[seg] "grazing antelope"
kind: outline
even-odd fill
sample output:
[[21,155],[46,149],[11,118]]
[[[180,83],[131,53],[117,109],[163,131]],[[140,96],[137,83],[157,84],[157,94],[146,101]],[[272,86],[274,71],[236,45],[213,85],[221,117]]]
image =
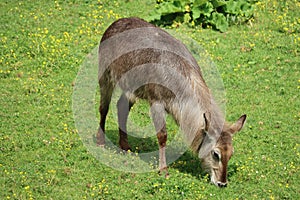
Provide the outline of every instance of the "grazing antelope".
[[97,135],[97,145],[105,146],[105,122],[114,88],[117,86],[121,88],[123,92],[117,103],[119,130],[119,144],[121,149],[130,150],[127,137],[126,124],[129,112],[137,98],[145,99],[151,106],[151,113],[159,144],[159,170],[168,176],[167,164],[165,155],[167,140],[165,113],[171,114],[182,131],[188,144],[195,153],[197,153],[202,163],[202,167],[210,173],[211,182],[220,187],[227,186],[227,168],[228,162],[233,153],[232,138],[235,133],[241,130],[246,119],[246,115],[241,116],[233,125],[226,123],[222,114],[203,78],[200,68],[186,46],[163,30],[139,18],[124,18],[116,21],[106,30],[101,40],[99,48],[99,65],[100,105],[100,126]]

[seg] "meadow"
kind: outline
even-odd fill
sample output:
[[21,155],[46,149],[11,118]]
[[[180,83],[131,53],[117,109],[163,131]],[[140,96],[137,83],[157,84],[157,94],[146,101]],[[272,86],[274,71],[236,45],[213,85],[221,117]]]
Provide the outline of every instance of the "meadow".
[[[260,0],[256,3],[254,18],[247,23],[229,27],[224,34],[209,28],[193,27],[178,23],[172,29],[183,33],[198,42],[207,52],[219,70],[226,90],[226,119],[233,122],[241,115],[246,113],[248,118],[244,129],[234,137],[235,153],[229,163],[229,186],[221,189],[209,183],[208,175],[202,173],[197,156],[188,151],[169,166],[170,178],[166,179],[156,172],[140,173],[132,173],[115,170],[95,158],[83,144],[75,125],[72,107],[72,96],[78,72],[87,55],[97,46],[105,29],[115,20],[122,17],[137,16],[146,19],[156,1],[129,0],[125,1],[87,0],[48,1],[44,0],[6,1],[0,0],[0,133],[0,199],[299,199],[300,195],[300,96],[300,2],[296,0]],[[147,106],[142,103],[133,108],[132,119],[142,124],[149,119]],[[136,138],[130,138],[129,143],[137,150],[143,151],[158,148],[156,140],[150,140],[151,144],[140,143]],[[114,118],[108,117],[108,128],[112,142],[117,143],[117,126]],[[95,113],[97,113],[98,96],[95,97]],[[177,130],[173,123],[169,129]]]

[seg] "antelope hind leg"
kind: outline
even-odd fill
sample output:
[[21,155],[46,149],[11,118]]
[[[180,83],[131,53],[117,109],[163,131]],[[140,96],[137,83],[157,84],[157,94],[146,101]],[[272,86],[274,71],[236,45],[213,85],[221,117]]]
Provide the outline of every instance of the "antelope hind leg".
[[126,126],[129,113],[130,110],[133,105],[133,103],[128,101],[127,96],[126,98],[125,94],[122,94],[117,104],[118,112],[119,133],[119,145],[121,149],[126,151],[130,150],[131,151],[130,145],[128,143],[127,130]]
[[99,109],[100,115],[100,124],[96,137],[96,142],[98,146],[103,147],[104,147],[105,143],[105,125],[106,117],[108,112],[109,106],[111,100],[112,92],[112,88],[111,84],[106,84],[107,85],[105,89],[103,88],[101,88],[101,85],[105,85],[105,83],[103,83],[101,82],[100,86],[100,105]]

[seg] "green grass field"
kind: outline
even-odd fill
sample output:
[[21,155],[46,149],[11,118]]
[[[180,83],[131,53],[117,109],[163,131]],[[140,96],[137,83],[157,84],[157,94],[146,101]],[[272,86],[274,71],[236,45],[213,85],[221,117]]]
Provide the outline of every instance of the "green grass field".
[[[80,138],[75,126],[72,109],[72,96],[76,76],[86,56],[97,46],[104,31],[117,18],[132,16],[146,17],[156,2],[139,0],[115,1],[70,0],[64,1],[8,1],[0,0],[0,27],[0,186],[0,199],[299,199],[300,195],[300,76],[300,3],[296,0],[260,0],[256,5],[255,18],[246,24],[230,27],[226,34],[209,29],[191,28],[183,24],[177,29],[195,40],[207,50],[222,76],[226,92],[226,116],[228,121],[234,121],[244,112],[249,116],[245,127],[234,139],[235,153],[229,164],[229,184],[227,188],[220,189],[209,183],[208,176],[201,173],[198,158],[188,152],[169,166],[170,178],[166,179],[153,172],[135,174],[115,170],[103,164],[89,153]],[[149,120],[149,116],[141,117],[135,114],[148,114],[148,108],[144,103],[135,107],[131,116],[137,124]],[[113,118],[109,118],[107,130],[111,133],[117,133],[117,125]],[[131,145],[142,150],[149,148],[146,144],[139,145],[138,139],[130,138]],[[151,146],[157,149],[155,140],[151,140]],[[173,123],[168,129],[177,130]],[[117,135],[111,136],[113,141],[117,139]]]

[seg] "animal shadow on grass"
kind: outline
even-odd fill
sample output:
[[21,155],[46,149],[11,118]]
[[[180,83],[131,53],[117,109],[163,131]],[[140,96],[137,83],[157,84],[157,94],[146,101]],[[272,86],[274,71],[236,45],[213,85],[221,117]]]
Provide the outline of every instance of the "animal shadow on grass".
[[[158,145],[156,136],[151,137],[147,138],[139,138],[132,136],[128,134],[128,142],[131,147],[132,151],[136,153],[143,153],[147,152],[156,151],[158,150]],[[106,130],[105,132],[107,140],[108,138],[112,144],[115,145],[115,148],[119,148],[119,143],[118,145],[119,139],[119,131],[117,130]],[[96,137],[95,135],[93,139],[96,144]],[[121,151],[123,150],[119,149],[120,152],[123,152]]]
[[195,154],[194,155],[191,151],[187,151],[178,159],[169,166],[172,168],[178,169],[181,172],[187,174],[189,174],[195,177],[203,179],[207,173],[202,170],[200,161]]
[[[187,174],[189,174],[197,178],[201,179],[205,179],[206,178],[208,182],[209,180],[207,175],[208,173],[203,170],[201,166],[201,162],[197,155],[196,155],[190,151],[187,151],[177,160],[169,166],[172,168],[178,169],[181,172]],[[230,177],[234,175],[237,171],[237,166],[232,164],[229,164],[228,169],[228,179],[230,182]]]
[[[201,179],[208,178],[207,173],[201,168],[201,164],[200,160],[197,155],[188,150],[181,156],[175,161],[168,166],[168,167],[177,169],[181,172],[187,174],[189,174],[197,178]],[[156,136],[151,137],[147,138],[139,138],[128,135],[128,141],[134,153],[145,153],[154,151],[158,151],[159,146],[158,145]],[[118,149],[119,134],[118,130],[107,130],[106,132],[106,136]],[[237,166],[229,163],[228,170],[228,179],[230,182],[230,177],[237,173]],[[120,148],[119,150],[120,153],[124,153]],[[94,141],[96,142],[96,137],[94,137]]]

